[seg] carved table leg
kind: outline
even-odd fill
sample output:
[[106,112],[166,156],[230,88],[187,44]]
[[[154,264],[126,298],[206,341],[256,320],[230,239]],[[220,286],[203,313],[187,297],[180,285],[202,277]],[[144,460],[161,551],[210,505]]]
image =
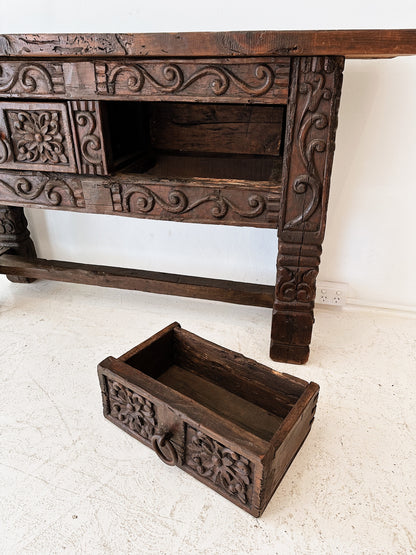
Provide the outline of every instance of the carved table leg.
[[[22,208],[18,207],[0,206],[0,248],[5,249],[10,249],[15,254],[28,258],[36,258],[36,251],[27,226],[27,222]],[[10,281],[17,283],[33,283],[34,279],[17,276],[7,276]]]
[[279,248],[275,297],[273,309],[272,332],[270,355],[273,360],[301,364],[307,362],[314,318],[313,311],[322,242],[324,237],[330,178],[334,150],[338,108],[341,90],[344,59],[339,57],[295,57],[292,62],[290,96],[288,108],[283,166],[283,187],[279,226]]

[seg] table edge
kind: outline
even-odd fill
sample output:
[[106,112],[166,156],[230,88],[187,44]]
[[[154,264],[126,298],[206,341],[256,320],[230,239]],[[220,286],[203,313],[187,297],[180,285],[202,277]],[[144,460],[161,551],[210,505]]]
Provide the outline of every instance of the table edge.
[[76,57],[96,58],[111,57],[215,57],[282,56],[307,56],[320,55],[343,56],[347,58],[387,58],[406,55],[416,55],[416,29],[373,29],[365,30],[245,31],[207,32],[163,33],[55,34],[0,34],[0,58],[20,57],[45,57],[49,58]]

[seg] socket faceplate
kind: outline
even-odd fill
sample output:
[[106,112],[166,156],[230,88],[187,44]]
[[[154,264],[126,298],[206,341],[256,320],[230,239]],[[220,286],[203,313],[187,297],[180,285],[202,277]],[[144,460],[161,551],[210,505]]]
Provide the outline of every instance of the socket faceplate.
[[316,287],[316,304],[335,306],[344,306],[346,303],[348,287],[347,283],[332,282],[318,281]]

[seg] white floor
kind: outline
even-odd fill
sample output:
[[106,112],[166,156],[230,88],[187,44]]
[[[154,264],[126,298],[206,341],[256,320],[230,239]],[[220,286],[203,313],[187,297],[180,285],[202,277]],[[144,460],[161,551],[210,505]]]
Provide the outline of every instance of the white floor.
[[[0,552],[5,554],[48,553],[122,554],[126,553],[203,554],[416,553],[416,319],[410,315],[354,310],[317,310],[310,363],[302,367],[273,363],[268,357],[271,310],[75,285],[41,282],[28,286],[12,284],[0,277],[0,368],[1,378],[0,401]],[[175,319],[187,329],[280,370],[320,383],[321,393],[315,422],[308,438],[261,519],[255,519],[176,468],[166,467],[153,453],[104,419],[95,365],[108,355],[119,355]]]

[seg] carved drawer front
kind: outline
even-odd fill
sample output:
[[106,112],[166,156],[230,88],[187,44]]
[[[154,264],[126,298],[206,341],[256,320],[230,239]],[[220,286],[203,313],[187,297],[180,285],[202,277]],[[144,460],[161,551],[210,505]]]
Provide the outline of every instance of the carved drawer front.
[[63,103],[59,102],[0,102],[0,169],[6,169],[74,173],[88,175],[107,175],[136,156],[140,148],[140,131],[137,140],[131,131],[126,131],[122,128],[128,120],[132,127],[141,125],[138,119],[138,108],[129,102],[114,104],[110,107],[108,102],[74,100]]
[[0,168],[4,168],[20,170],[38,170],[75,173],[77,169],[67,106],[63,103],[0,102]]
[[314,417],[319,387],[290,376],[280,374],[240,355],[204,340],[182,329],[179,324],[174,323],[119,358],[108,357],[98,367],[105,417],[132,436],[153,449],[164,463],[177,466],[254,516],[260,516],[308,433]]
[[158,455],[166,464],[175,465],[181,462],[183,457],[184,427],[179,417],[167,406],[159,402],[147,392],[130,384],[128,385],[117,377],[102,376],[102,389],[105,400],[104,405],[104,415],[115,424],[138,440],[153,448]]

